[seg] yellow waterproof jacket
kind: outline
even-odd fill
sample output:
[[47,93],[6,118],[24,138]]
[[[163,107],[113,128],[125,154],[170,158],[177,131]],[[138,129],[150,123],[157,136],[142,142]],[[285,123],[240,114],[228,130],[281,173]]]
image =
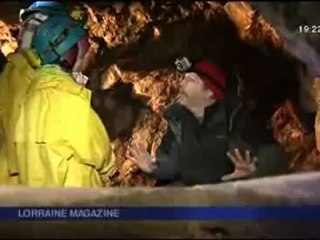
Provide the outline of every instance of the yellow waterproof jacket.
[[60,187],[64,186],[79,187],[102,187],[105,181],[115,170],[115,160],[106,131],[101,121],[90,105],[91,92],[75,83],[69,74],[61,70],[60,66],[52,65],[47,65],[36,69],[31,67],[28,55],[21,53],[16,53],[9,57],[9,61],[0,79],[0,108],[1,138],[0,151],[0,184],[19,184],[33,186]]
[[19,110],[21,99],[25,94],[30,83],[35,74],[35,68],[40,67],[40,62],[31,51],[22,51],[24,52],[8,55],[7,58],[8,62],[0,76],[0,184],[8,184],[17,183],[17,172],[12,170],[16,168],[12,166],[13,161],[8,161],[15,158],[14,141],[15,126]]

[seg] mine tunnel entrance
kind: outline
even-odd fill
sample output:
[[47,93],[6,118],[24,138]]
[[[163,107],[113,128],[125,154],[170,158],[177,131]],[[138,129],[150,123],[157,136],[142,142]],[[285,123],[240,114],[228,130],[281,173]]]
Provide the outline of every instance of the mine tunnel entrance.
[[[217,63],[228,75],[228,94],[236,95],[239,78],[243,82],[245,103],[254,118],[263,125],[267,122],[273,123],[275,135],[286,150],[288,161],[288,171],[295,171],[303,169],[317,168],[315,142],[313,137],[313,115],[311,122],[300,123],[303,115],[299,108],[300,77],[303,70],[301,63],[285,52],[281,40],[268,24],[245,5],[238,3],[230,3],[227,7],[215,2],[189,2],[176,4],[172,0],[162,3],[152,2],[128,4],[122,3],[105,6],[92,4],[83,8],[88,20],[87,25],[91,35],[96,54],[92,54],[91,71],[87,73],[92,76],[90,89],[107,88],[120,81],[132,83],[135,92],[148,98],[150,110],[135,127],[132,131],[126,132],[127,137],[114,139],[113,144],[118,163],[118,174],[113,178],[114,186],[125,186],[154,185],[154,180],[139,172],[134,164],[126,158],[128,146],[140,142],[154,154],[166,129],[166,122],[163,117],[164,110],[175,98],[178,92],[181,76],[174,68],[174,60],[182,55],[194,60],[205,58]],[[116,124],[122,123],[120,109],[138,109],[138,103],[131,107],[132,101],[119,101],[118,105],[111,109],[110,127],[122,128]],[[293,129],[298,132],[298,140],[290,134]],[[139,110],[134,110],[131,114],[138,114]],[[305,167],[306,162],[314,164],[310,166]]]

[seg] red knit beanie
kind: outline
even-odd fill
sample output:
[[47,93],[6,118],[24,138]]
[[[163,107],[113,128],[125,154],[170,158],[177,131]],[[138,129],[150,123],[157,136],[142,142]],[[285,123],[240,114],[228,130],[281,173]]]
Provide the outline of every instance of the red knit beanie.
[[213,92],[214,96],[214,98],[218,100],[223,98],[224,96],[225,91],[226,87],[226,77],[223,71],[222,71],[215,65],[205,60],[202,60],[194,64],[192,71],[199,75],[199,76],[207,87]]

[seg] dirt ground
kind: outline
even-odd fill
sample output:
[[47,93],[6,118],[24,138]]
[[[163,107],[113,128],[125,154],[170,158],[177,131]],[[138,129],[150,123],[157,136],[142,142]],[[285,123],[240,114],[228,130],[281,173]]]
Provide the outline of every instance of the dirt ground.
[[[86,25],[90,32],[92,43],[92,60],[90,64],[95,73],[101,76],[95,87],[101,86],[107,88],[118,81],[128,81],[133,83],[137,93],[147,96],[152,110],[136,127],[132,136],[126,139],[116,140],[113,144],[118,161],[119,171],[113,180],[115,186],[128,186],[153,185],[154,181],[137,170],[136,166],[125,157],[128,145],[138,142],[143,143],[154,154],[166,129],[166,123],[162,117],[165,107],[175,99],[181,77],[174,69],[174,60],[181,56],[187,56],[193,59],[207,58],[217,63],[228,74],[230,94],[235,90],[237,81],[236,76],[240,76],[244,81],[246,89],[245,95],[247,104],[256,103],[255,115],[259,121],[272,120],[275,135],[278,141],[285,147],[288,160],[288,172],[316,170],[320,167],[320,159],[315,145],[314,130],[302,121],[302,113],[298,106],[299,90],[299,73],[303,65],[284,50],[284,44],[271,26],[245,4],[238,2],[229,3],[225,6],[217,2],[202,2],[184,1],[177,4],[177,1],[142,1],[129,4],[125,3],[119,3],[111,5],[85,5],[82,10],[87,19]],[[3,46],[1,50],[6,54],[16,49],[15,37],[17,32],[16,28],[8,29],[6,23],[0,23],[0,42]]]

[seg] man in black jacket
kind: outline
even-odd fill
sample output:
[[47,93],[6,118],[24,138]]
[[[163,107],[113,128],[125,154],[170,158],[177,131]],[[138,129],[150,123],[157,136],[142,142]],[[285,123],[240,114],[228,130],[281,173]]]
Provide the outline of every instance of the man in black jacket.
[[140,169],[156,177],[162,183],[166,182],[170,184],[178,183],[184,185],[207,184],[221,182],[222,177],[227,174],[231,173],[233,168],[232,163],[226,154],[228,150],[228,118],[226,108],[224,104],[223,99],[226,88],[226,79],[224,74],[216,65],[204,60],[193,65],[190,72],[186,73],[181,86],[181,95],[179,101],[168,108],[166,112],[166,116],[169,126],[166,134],[163,138],[156,156],[153,159],[148,152],[140,146],[136,146],[131,149],[131,159],[136,162]]

